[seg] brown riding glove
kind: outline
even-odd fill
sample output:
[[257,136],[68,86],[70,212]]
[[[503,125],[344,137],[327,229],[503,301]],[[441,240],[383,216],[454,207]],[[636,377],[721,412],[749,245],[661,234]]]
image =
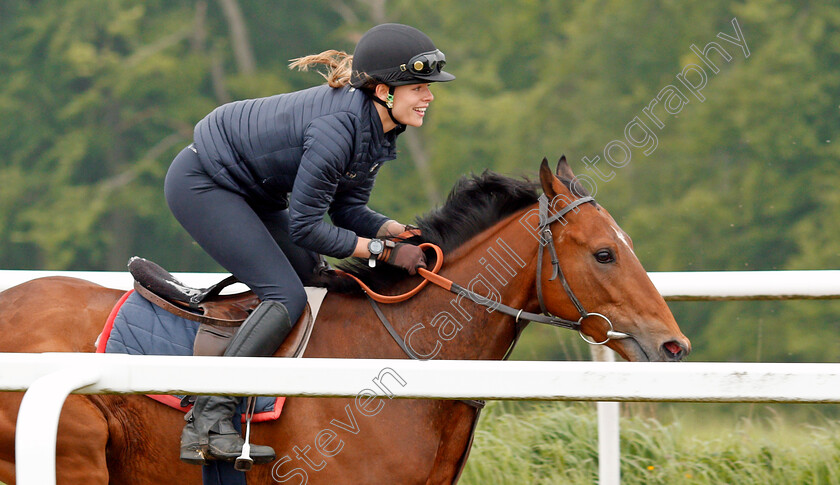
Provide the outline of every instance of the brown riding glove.
[[392,265],[403,268],[411,275],[416,274],[416,268],[420,267],[427,268],[425,256],[421,248],[411,244],[399,243],[395,243],[393,247],[387,243],[385,250],[379,255],[377,259]]

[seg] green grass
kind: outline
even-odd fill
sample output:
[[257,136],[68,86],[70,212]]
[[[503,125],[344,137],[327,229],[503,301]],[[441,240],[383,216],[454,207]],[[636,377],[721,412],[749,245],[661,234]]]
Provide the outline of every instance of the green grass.
[[[621,468],[622,484],[771,484],[840,484],[840,422],[825,418],[817,419],[818,425],[795,424],[777,414],[760,417],[714,419],[709,413],[688,413],[684,419],[677,417],[664,424],[654,418],[624,417],[621,422]],[[468,465],[460,482],[466,485],[491,484],[597,484],[597,417],[593,404],[493,402],[489,404],[482,417]]]

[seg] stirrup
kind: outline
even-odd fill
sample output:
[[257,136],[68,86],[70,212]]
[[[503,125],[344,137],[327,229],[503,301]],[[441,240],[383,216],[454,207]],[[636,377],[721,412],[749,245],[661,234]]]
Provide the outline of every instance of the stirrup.
[[254,463],[253,459],[250,456],[250,444],[246,441],[243,446],[242,455],[236,458],[234,465],[234,469],[238,471],[246,472],[250,470]]
[[254,461],[250,456],[250,437],[251,421],[255,411],[256,399],[253,395],[247,398],[246,412],[246,431],[241,455],[235,459],[234,469],[239,471],[246,472],[252,468]]

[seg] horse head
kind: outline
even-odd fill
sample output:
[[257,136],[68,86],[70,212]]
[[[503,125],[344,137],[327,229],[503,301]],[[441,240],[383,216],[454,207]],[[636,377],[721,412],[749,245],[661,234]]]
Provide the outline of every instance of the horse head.
[[[564,156],[553,174],[546,160],[542,162],[539,173],[544,196],[541,219],[548,223],[539,234],[542,248],[537,249],[555,255],[556,263],[549,257],[543,257],[536,277],[542,288],[542,304],[549,313],[580,322],[580,333],[591,343],[603,343],[629,361],[680,361],[690,350],[690,342],[682,333],[666,303],[651,281],[634,252],[632,241],[605,209],[592,200],[581,203],[580,199],[589,196],[577,180]],[[557,217],[565,208],[569,211]]]

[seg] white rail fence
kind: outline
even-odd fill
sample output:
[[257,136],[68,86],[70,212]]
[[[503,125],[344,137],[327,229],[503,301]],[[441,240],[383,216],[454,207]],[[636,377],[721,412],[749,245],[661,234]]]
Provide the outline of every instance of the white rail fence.
[[[619,484],[618,401],[771,402],[840,402],[840,364],[768,364],[686,363],[682,364],[591,362],[501,362],[304,359],[246,359],[214,358],[71,354],[0,354],[0,391],[26,391],[19,414],[16,446],[17,480],[19,484],[55,484],[55,461],[43,459],[45,448],[54,450],[59,412],[68,393],[204,393],[303,396],[335,396],[352,397],[368,386],[358,387],[387,369],[401,376],[407,385],[388,388],[395,398],[438,398],[571,400],[602,401],[599,405],[599,462],[600,484]],[[840,270],[803,271],[648,273],[659,291],[667,300],[840,299]],[[60,275],[86,279],[113,288],[130,289],[131,279],[127,273],[93,272],[0,271],[0,290],[41,276]],[[196,286],[209,286],[222,278],[219,274],[177,273],[180,280]],[[279,377],[267,383],[242,377],[267,373]]]
[[[737,300],[770,299],[840,299],[840,270],[807,270],[803,271],[725,271],[697,272],[652,272],[648,273],[655,286],[667,300]],[[21,270],[0,270],[0,291],[35,278],[47,276],[65,276],[85,279],[108,287],[127,290],[131,288],[132,280],[128,272],[39,271]],[[200,287],[208,287],[228,275],[214,273],[172,273],[185,283]]]
[[[21,485],[47,485],[55,483],[55,440],[61,406],[68,393],[104,393],[247,394],[303,396],[355,397],[378,383],[382,388],[378,395],[384,398],[434,398],[635,401],[768,402],[799,402],[840,403],[840,364],[648,363],[582,362],[352,360],[330,359],[284,359],[136,356],[113,354],[57,354],[0,354],[0,391],[18,391],[27,390],[18,416],[16,446],[17,482]],[[273,376],[270,380],[257,377]]]

